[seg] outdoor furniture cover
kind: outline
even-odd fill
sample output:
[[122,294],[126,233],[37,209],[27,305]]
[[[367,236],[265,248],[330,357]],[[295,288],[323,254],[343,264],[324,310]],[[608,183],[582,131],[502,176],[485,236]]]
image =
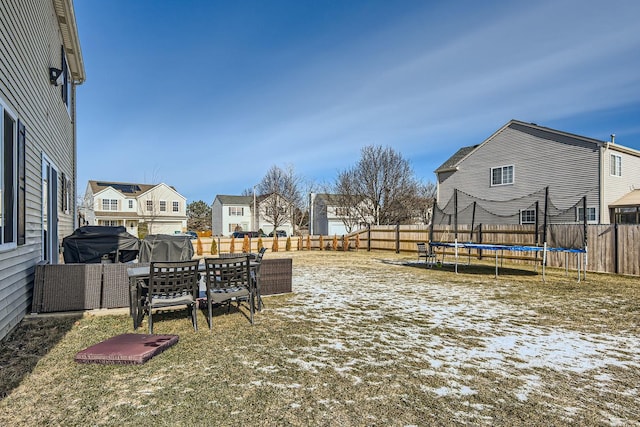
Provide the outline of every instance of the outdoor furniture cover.
[[120,226],[116,227],[104,226],[85,226],[77,229],[70,235],[63,239],[63,251],[64,261],[66,264],[75,263],[101,263],[103,256],[108,255],[113,262],[127,262],[135,260],[138,254],[139,246],[139,239],[131,234],[127,233],[125,227]]
[[140,243],[139,262],[143,263],[154,262],[188,261],[192,259],[194,254],[193,245],[188,235],[171,235],[159,234],[157,235],[147,235]]

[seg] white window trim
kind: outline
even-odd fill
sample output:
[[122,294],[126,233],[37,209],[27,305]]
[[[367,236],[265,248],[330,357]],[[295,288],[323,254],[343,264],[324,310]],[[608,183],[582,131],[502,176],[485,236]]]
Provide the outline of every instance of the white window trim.
[[[621,177],[622,175],[622,156],[620,155],[611,153],[610,156],[610,176]],[[617,159],[616,163],[613,159]],[[614,166],[618,165],[618,167],[617,168]]]
[[[515,182],[515,166],[513,165],[502,165],[504,166],[492,167],[490,169],[490,186],[493,187],[508,185],[513,185]],[[493,182],[493,171],[498,169],[502,170],[501,171],[501,183],[497,184]],[[511,168],[512,172],[511,177],[511,182],[505,183],[504,180],[504,169],[506,168]]]
[[162,212],[166,212],[167,210],[167,202],[164,200],[160,200],[159,203],[159,211]]
[[[593,206],[587,206],[587,223],[590,224],[598,223],[598,211],[597,207]],[[578,223],[582,223],[583,219],[581,214],[582,206],[578,206],[577,208],[576,206],[576,220]],[[588,218],[588,212],[593,209],[594,215],[594,219],[592,220]]]
[[[529,224],[535,224],[536,222],[536,217],[535,219],[536,214],[536,210],[534,209],[523,209],[525,210],[520,210],[520,224],[524,225]],[[525,213],[526,212],[533,212],[534,217],[533,221],[523,221],[523,213]]]
[[172,212],[179,212],[180,205],[178,201],[173,201],[172,204]]

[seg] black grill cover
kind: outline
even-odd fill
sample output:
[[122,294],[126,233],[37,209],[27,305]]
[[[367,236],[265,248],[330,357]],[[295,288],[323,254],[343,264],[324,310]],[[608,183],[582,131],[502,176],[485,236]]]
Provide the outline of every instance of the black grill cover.
[[135,260],[138,254],[139,248],[139,239],[131,234],[127,233],[125,227],[93,226],[84,226],[75,230],[73,234],[63,238],[63,254],[65,263],[100,263],[105,255],[111,262],[127,262]]
[[159,261],[159,262],[170,261],[184,261],[191,260],[194,254],[193,246],[189,236],[179,235],[167,235],[159,234],[157,235],[148,235],[140,242],[139,262],[143,263]]

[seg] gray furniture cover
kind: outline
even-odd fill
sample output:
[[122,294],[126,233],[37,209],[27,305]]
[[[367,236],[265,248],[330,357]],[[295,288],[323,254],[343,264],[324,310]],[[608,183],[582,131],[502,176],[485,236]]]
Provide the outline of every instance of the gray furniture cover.
[[144,263],[152,262],[183,261],[187,261],[192,259],[194,254],[193,246],[189,236],[183,235],[168,235],[159,234],[155,235],[147,235],[140,243],[140,250],[138,258],[139,262]]
[[127,262],[135,260],[138,255],[139,245],[139,239],[131,234],[127,233],[125,227],[93,226],[85,226],[77,229],[69,236],[63,238],[63,251],[64,261],[66,264],[75,263],[101,263],[105,255],[111,262]]

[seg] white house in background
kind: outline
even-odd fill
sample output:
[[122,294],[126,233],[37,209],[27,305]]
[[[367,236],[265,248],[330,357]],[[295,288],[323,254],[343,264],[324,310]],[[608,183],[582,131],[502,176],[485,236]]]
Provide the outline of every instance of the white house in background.
[[[220,236],[229,236],[235,231],[257,231],[261,229],[265,234],[271,233],[274,228],[265,215],[264,210],[269,203],[268,196],[256,196],[255,201],[253,196],[217,195],[212,204],[212,234]],[[283,230],[290,236],[293,232],[293,228],[289,219],[286,222],[278,226],[278,230]],[[257,208],[256,210],[253,209],[254,201]]]
[[83,206],[80,210],[81,225],[116,226],[124,226],[130,234],[138,236],[141,228],[146,230],[146,234],[172,234],[181,233],[187,230],[186,198],[177,192],[175,188],[163,183],[154,185],[146,184],[99,181],[88,181]]
[[[337,194],[319,193],[310,193],[310,228],[309,232],[314,235],[344,235],[362,228],[367,227],[367,222],[360,219],[360,213],[355,211],[357,209],[344,206],[344,198]],[[364,206],[365,202],[361,202],[360,212],[366,212],[367,210]],[[369,217],[369,223],[373,223],[373,218]]]
[[32,300],[34,266],[39,262],[58,263],[60,258],[59,249],[62,237],[72,233],[75,227],[76,149],[76,86],[85,82],[85,73],[72,0],[42,0],[38,1],[3,1],[0,7],[0,43],[2,54],[0,65],[0,340],[28,313]]

